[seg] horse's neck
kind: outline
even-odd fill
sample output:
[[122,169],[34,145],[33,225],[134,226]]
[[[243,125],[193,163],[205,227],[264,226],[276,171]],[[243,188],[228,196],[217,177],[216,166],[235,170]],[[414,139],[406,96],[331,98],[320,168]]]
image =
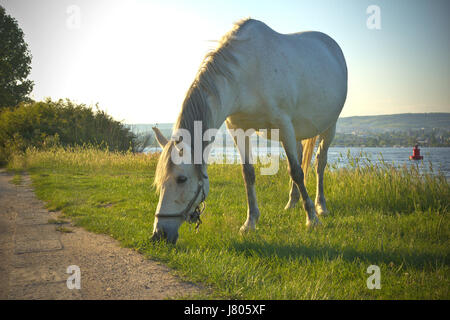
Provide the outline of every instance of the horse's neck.
[[[220,100],[216,97],[208,94],[207,97],[209,110],[211,118],[210,120],[202,123],[202,131],[204,135],[201,140],[206,139],[203,141],[213,141],[213,136],[215,136],[218,130],[222,125],[225,121],[228,116],[235,112],[236,106],[237,96],[236,91],[232,84],[229,84],[229,81],[221,78],[219,83],[218,88],[220,88]],[[208,143],[202,144],[202,156]],[[208,133],[207,137],[205,133],[211,129],[212,131]],[[204,163],[206,171],[207,163]],[[208,148],[209,152],[211,151],[211,148]]]
[[215,97],[209,96],[208,100],[212,118],[212,128],[219,129],[224,122],[225,122],[226,118],[237,111],[238,106],[237,102],[238,94],[237,88],[228,80],[221,77],[217,77],[216,81],[220,81],[218,87],[219,87],[220,101]]

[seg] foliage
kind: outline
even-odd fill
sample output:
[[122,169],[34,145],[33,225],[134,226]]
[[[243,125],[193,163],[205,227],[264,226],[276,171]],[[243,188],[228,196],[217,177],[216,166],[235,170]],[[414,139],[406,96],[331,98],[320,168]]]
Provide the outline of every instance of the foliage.
[[4,8],[0,5],[0,110],[4,107],[15,106],[22,101],[29,101],[28,95],[32,90],[33,86],[33,82],[27,79],[31,70],[31,61],[32,57],[24,40],[24,34],[18,25],[17,21],[6,13]]
[[76,104],[68,100],[53,101],[49,99],[41,102],[20,103],[17,108],[6,108],[0,114],[0,162],[6,163],[13,153],[22,153],[31,146],[39,149],[51,148],[57,146],[71,146],[87,144],[103,148],[108,148],[113,151],[121,151],[134,150],[136,137],[121,123],[112,119],[108,114],[98,108],[95,112],[84,104]]

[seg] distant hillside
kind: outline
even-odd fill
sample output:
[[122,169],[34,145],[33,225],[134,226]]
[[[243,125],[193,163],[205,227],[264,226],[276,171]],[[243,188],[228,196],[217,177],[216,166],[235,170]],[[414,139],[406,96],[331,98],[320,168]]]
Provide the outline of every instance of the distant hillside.
[[[337,146],[359,147],[410,146],[418,143],[422,146],[450,147],[450,113],[421,113],[413,114],[409,113],[407,114],[384,115],[374,116],[360,116],[339,118],[337,125],[337,133],[332,145]],[[157,126],[166,137],[171,137],[172,131],[173,123],[160,123],[156,124],[138,124],[126,125],[142,140],[144,145],[156,147],[157,143],[152,130],[152,126]],[[227,132],[223,124],[220,130],[223,133]]]
[[[396,131],[419,130],[423,129],[428,130],[435,128],[450,131],[450,113],[407,113],[405,114],[382,115],[372,116],[365,116],[343,117],[338,119],[337,126],[337,132],[340,133],[365,132],[381,132]],[[156,125],[164,134],[169,136],[171,134],[173,123],[160,123],[156,124],[133,124],[127,125],[134,133],[139,133],[152,132],[151,127]]]
[[366,116],[344,117],[339,119],[337,125],[337,132],[341,133],[364,132],[379,132],[396,131],[419,130],[423,129],[428,130],[435,128],[438,129],[450,130],[450,113],[407,113],[405,114],[382,115],[374,116]]

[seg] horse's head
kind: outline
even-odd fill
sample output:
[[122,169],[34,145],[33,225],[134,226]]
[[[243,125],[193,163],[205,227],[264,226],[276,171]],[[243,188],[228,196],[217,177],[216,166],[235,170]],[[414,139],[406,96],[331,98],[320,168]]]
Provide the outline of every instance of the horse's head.
[[165,240],[171,243],[176,243],[178,236],[178,231],[183,222],[196,222],[199,217],[199,206],[205,199],[209,190],[209,182],[204,165],[199,165],[177,161],[173,161],[174,156],[181,157],[183,152],[190,154],[190,150],[189,146],[185,144],[180,149],[180,144],[173,141],[168,141],[157,128],[154,128],[157,140],[163,149],[157,165],[154,184],[160,193],[158,205],[156,209],[152,240]]

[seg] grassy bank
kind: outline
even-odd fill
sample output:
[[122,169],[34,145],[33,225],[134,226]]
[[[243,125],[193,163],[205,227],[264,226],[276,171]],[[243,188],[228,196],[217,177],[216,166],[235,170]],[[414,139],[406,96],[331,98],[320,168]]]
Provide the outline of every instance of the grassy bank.
[[[389,165],[375,166],[354,158],[347,169],[326,170],[325,190],[331,215],[322,219],[321,227],[309,231],[305,226],[305,215],[303,209],[283,210],[288,198],[288,177],[284,162],[276,176],[257,176],[256,188],[261,214],[258,230],[245,236],[239,235],[238,230],[246,218],[246,203],[240,165],[211,165],[208,169],[211,187],[203,222],[198,233],[189,225],[182,225],[177,245],[154,244],[149,241],[158,197],[151,185],[158,156],[114,153],[89,149],[55,150],[42,152],[28,151],[27,156],[15,157],[9,165],[12,170],[27,170],[31,175],[38,197],[46,201],[50,210],[61,210],[78,224],[91,231],[108,234],[117,239],[125,246],[135,248],[147,256],[164,262],[186,279],[200,282],[212,288],[209,298],[281,299],[450,299],[449,262],[450,242],[449,217],[450,187],[444,177],[430,175],[420,178],[416,168],[395,168]],[[381,290],[369,290],[366,285],[367,269],[371,265],[378,265],[381,270]],[[315,176],[309,173],[307,185],[311,198],[315,195]]]

